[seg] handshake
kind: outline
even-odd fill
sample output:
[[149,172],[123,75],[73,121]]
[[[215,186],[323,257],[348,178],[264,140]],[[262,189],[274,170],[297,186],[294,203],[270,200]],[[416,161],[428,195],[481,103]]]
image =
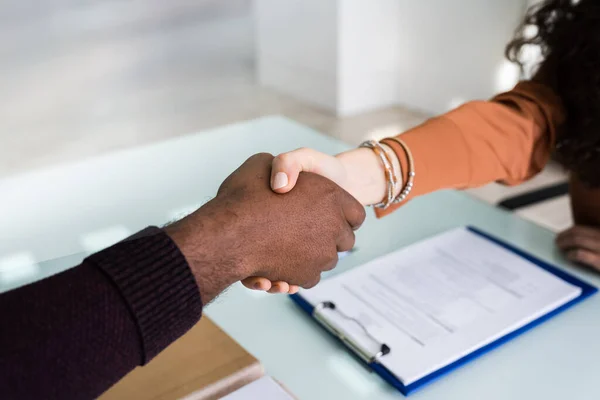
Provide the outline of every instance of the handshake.
[[230,284],[240,280],[249,288],[268,291],[272,293],[295,293],[300,287],[309,288],[319,283],[322,272],[336,267],[339,252],[351,250],[355,242],[354,231],[360,227],[365,218],[365,210],[361,203],[338,184],[345,182],[344,169],[337,159],[308,149],[302,149],[275,157],[265,153],[253,155],[222,183],[215,198],[187,217],[165,228],[185,256],[198,283],[204,305]]

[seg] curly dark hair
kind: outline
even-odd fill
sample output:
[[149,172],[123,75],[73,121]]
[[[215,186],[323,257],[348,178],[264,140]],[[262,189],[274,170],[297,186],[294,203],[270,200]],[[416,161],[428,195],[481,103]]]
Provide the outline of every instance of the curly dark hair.
[[523,57],[525,46],[532,45],[539,46],[543,59],[535,76],[552,87],[561,99],[567,115],[566,123],[559,129],[556,147],[557,159],[567,168],[573,172],[585,183],[594,187],[600,187],[600,0],[547,0],[530,8],[524,20],[506,49],[506,56],[510,60],[524,66]]

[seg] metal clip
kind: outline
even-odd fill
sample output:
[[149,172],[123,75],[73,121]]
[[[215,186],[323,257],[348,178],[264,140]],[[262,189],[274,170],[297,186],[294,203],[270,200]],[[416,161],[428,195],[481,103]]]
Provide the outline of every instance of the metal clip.
[[[367,363],[371,363],[391,352],[391,348],[384,343],[379,342],[359,320],[347,315],[337,308],[333,302],[325,301],[316,305],[312,314],[315,319],[331,333],[337,337],[358,355],[361,359]],[[330,309],[335,311],[346,320],[352,321],[358,325],[372,341],[378,344],[381,350],[375,354],[371,354],[365,349],[344,333],[332,325],[325,317],[322,312],[324,309]]]

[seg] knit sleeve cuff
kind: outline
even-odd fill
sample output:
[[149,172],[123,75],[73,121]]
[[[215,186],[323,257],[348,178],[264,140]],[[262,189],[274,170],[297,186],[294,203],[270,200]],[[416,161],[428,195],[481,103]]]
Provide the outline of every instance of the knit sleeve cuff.
[[202,302],[197,284],[184,256],[176,245],[164,231],[155,227],[150,227],[104,250],[90,256],[87,261],[103,271],[115,285],[124,299],[137,325],[143,348],[143,365],[150,360],[187,331],[200,319],[202,311]]

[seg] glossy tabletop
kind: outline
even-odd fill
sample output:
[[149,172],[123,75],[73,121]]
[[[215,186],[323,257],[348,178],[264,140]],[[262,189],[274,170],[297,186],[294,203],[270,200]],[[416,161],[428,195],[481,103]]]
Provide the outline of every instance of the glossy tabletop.
[[[280,117],[270,117],[225,127],[176,139],[0,181],[0,220],[3,228],[0,232],[0,292],[57,272],[75,264],[87,253],[100,249],[148,225],[161,225],[195,208],[214,195],[221,181],[247,157],[259,151],[278,153],[304,146],[335,154],[348,148],[344,144]],[[555,318],[442,378],[409,397],[416,400],[429,399],[491,400],[503,399],[600,399],[600,295],[596,295]],[[403,396],[367,370],[285,297],[248,291],[238,284],[221,296],[205,310],[209,316],[264,364],[268,373],[280,380],[300,399],[397,399]],[[474,225],[563,268],[600,287],[600,277],[567,265],[555,250],[551,232],[458,192],[446,191],[416,199],[391,216],[378,221],[370,211],[368,219],[357,235],[357,251],[340,262],[333,274],[341,272],[418,240],[457,226]]]

